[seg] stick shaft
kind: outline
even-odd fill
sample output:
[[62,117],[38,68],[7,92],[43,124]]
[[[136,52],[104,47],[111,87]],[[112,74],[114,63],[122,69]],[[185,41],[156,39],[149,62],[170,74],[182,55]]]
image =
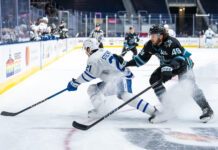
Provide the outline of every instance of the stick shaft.
[[60,91],[42,100],[28,107],[23,109],[18,112],[14,113],[13,114],[17,115],[26,111],[44,102],[62,93],[66,91],[68,89],[64,89]]

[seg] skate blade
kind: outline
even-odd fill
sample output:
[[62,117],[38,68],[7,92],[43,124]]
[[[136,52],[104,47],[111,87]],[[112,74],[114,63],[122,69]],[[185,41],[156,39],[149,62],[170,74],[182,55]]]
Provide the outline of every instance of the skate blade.
[[150,119],[149,123],[154,124],[159,123],[163,123],[169,121],[166,119],[157,119],[155,118],[151,120]]
[[203,123],[206,123],[212,119],[213,119],[214,114],[213,116],[212,114],[212,116],[203,118],[199,120]]

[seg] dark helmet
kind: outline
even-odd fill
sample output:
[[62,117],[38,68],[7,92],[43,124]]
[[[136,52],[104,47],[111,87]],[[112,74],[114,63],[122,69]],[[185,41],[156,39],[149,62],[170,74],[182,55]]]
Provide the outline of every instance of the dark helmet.
[[96,24],[96,27],[100,27],[100,24]]
[[130,25],[129,30],[132,30],[133,28],[133,26],[131,26]]
[[167,32],[166,31],[163,25],[153,25],[149,30],[149,34],[159,34],[166,35]]

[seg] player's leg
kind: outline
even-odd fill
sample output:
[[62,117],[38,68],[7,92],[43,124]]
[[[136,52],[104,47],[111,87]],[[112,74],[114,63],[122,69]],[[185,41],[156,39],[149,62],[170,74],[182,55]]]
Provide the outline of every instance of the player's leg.
[[202,120],[204,122],[205,122],[209,121],[212,117],[213,115],[213,111],[206,99],[204,94],[202,90],[200,89],[196,83],[195,83],[194,87],[193,98],[202,110],[203,112],[201,116],[199,117],[201,121]]
[[136,47],[132,48],[131,50],[133,54],[133,55],[137,55],[138,53]]
[[209,39],[208,40],[208,44],[209,48],[213,48],[213,39],[211,38]]
[[121,53],[121,55],[122,57],[126,55],[127,51],[127,50],[124,46]]
[[[134,95],[132,92],[132,80],[130,79],[124,79],[119,83],[118,88],[119,86],[118,97],[119,98],[124,101],[126,101],[135,96]],[[139,97],[137,98],[128,104],[131,106],[135,108],[144,113],[146,113],[150,115],[153,115],[157,110],[156,108],[141,98]]]
[[[153,87],[153,89],[160,102],[162,101],[162,97],[165,92],[166,92],[166,88],[164,87],[163,83],[159,83],[159,84]],[[158,67],[152,74],[149,81],[151,85],[160,80],[161,78],[161,67]]]
[[100,107],[104,104],[105,100],[105,97],[103,91],[103,90],[105,83],[103,82],[101,82],[97,84],[93,84],[89,86],[87,92],[90,98],[92,104],[94,108],[95,109],[93,109],[89,111],[88,112],[88,117],[92,117],[91,118],[95,117],[99,117],[99,112],[98,114]]
[[202,122],[206,122],[210,120],[213,115],[213,111],[210,106],[206,99],[206,98],[203,92],[198,86],[196,83],[194,74],[192,70],[191,69],[188,73],[181,75],[179,75],[179,78],[180,80],[187,79],[191,81],[193,86],[193,92],[192,96],[195,101],[201,109],[203,112],[203,114],[199,117]]
[[[166,117],[164,112],[160,112],[160,111],[161,110],[157,111],[148,119],[150,123],[159,123],[167,121],[168,117],[167,116]],[[166,89],[163,84],[162,82],[160,83],[156,86],[153,87],[154,92],[159,100],[161,102],[162,102],[163,96],[163,95],[166,91]],[[162,76],[161,78],[161,67],[158,67],[152,74],[150,78],[150,80],[149,80],[151,85],[160,80],[161,80]]]
[[207,48],[211,48],[212,46],[212,39],[211,38],[207,38],[206,36],[205,43],[205,47]]

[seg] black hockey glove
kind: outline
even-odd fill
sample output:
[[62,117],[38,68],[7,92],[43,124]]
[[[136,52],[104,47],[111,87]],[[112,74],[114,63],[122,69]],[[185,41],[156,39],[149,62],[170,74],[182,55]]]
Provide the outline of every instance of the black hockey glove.
[[139,44],[137,43],[135,43],[136,48]]

